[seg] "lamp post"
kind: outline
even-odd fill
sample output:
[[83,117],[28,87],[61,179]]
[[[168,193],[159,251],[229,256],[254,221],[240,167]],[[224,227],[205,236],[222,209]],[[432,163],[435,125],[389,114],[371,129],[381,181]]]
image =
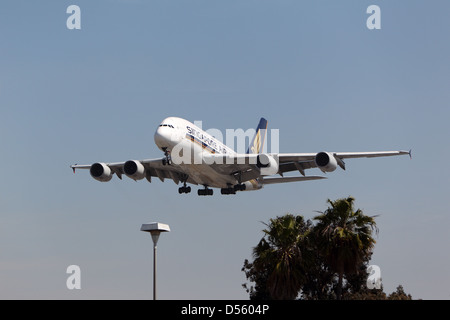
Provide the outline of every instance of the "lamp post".
[[140,231],[149,232],[151,235],[153,242],[154,246],[153,255],[153,300],[156,300],[156,259],[157,243],[161,232],[167,232],[171,231],[169,225],[156,222],[152,222],[154,223],[142,224]]

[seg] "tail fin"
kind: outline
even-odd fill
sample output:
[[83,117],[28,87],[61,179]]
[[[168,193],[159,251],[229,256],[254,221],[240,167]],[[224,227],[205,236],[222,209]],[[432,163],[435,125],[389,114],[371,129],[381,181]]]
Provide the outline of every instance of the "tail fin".
[[261,118],[259,123],[256,129],[256,131],[255,135],[252,140],[247,151],[247,154],[258,154],[262,152],[264,146],[267,130],[268,121],[266,119],[262,118]]

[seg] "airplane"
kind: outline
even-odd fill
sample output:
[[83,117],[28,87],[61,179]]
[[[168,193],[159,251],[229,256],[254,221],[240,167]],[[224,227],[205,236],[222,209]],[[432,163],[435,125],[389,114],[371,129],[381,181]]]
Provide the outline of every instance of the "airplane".
[[[145,179],[150,183],[153,176],[164,182],[166,178],[172,180],[178,185],[181,181],[182,185],[178,190],[179,194],[190,193],[192,188],[186,184],[204,186],[198,190],[198,196],[208,196],[213,195],[213,188],[220,188],[221,194],[226,195],[235,194],[239,191],[259,190],[266,185],[291,182],[326,179],[322,176],[306,176],[305,169],[318,168],[324,173],[336,171],[337,167],[347,169],[343,159],[356,158],[367,158],[406,155],[411,156],[411,151],[346,152],[288,153],[264,153],[263,149],[266,137],[268,121],[261,117],[253,138],[246,153],[237,153],[217,139],[189,121],[178,117],[168,117],[161,122],[154,135],[155,144],[165,155],[161,158],[110,163],[99,162],[89,165],[70,165],[74,173],[76,169],[89,169],[91,176],[96,180],[102,182],[109,182],[115,173],[121,180],[124,174],[135,181]],[[284,177],[284,173],[297,171],[302,175]]]

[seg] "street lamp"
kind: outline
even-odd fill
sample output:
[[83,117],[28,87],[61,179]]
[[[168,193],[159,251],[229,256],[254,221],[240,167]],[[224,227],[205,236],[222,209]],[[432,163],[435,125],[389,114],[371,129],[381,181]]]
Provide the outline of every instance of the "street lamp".
[[156,222],[152,222],[154,223],[142,224],[140,231],[149,232],[151,235],[153,242],[154,245],[153,258],[153,300],[156,300],[156,259],[157,243],[161,232],[167,232],[171,231],[169,225]]

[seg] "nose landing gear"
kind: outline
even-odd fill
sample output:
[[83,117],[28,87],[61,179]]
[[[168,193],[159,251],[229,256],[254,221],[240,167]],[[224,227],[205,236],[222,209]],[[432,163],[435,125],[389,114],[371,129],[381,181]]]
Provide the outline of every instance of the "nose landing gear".
[[166,149],[168,148],[163,148],[164,154],[165,156],[166,157],[162,159],[162,164],[165,165],[171,165],[172,163],[171,157],[170,155],[170,151]]

